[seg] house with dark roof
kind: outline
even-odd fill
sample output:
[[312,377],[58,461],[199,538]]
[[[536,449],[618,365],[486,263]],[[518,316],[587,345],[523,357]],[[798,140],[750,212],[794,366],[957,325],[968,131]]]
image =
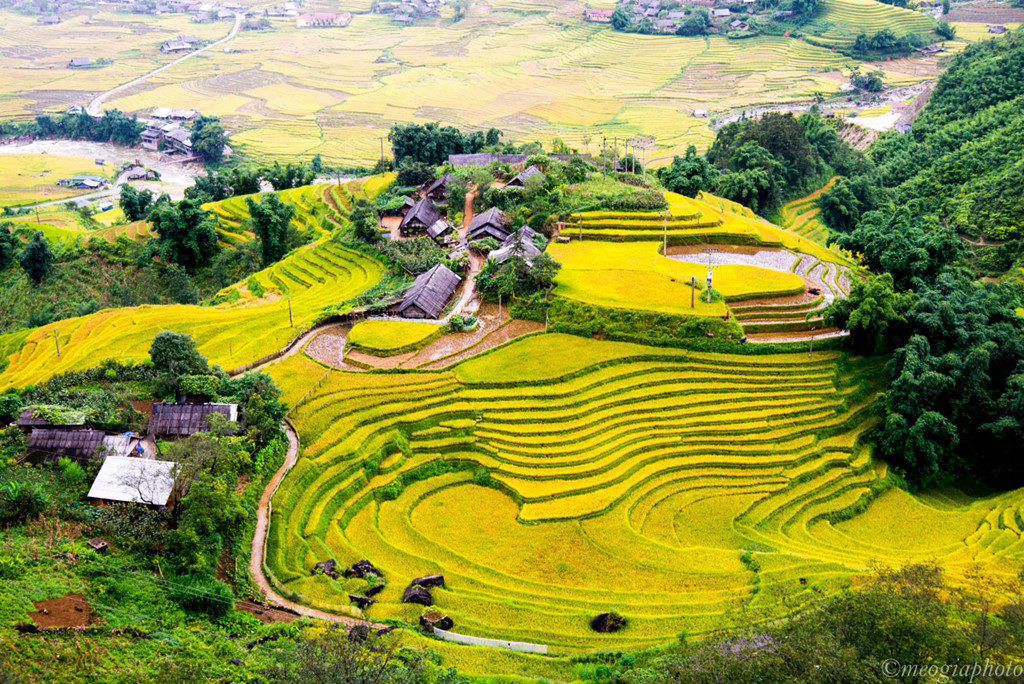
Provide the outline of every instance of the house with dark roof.
[[416,202],[408,196],[402,196],[402,202],[399,206],[392,208],[383,210],[382,213],[385,216],[400,216],[404,218],[415,206]]
[[425,231],[443,217],[440,211],[429,199],[422,199],[408,212],[400,223],[399,230],[403,236]]
[[451,173],[446,173],[429,185],[424,191],[424,197],[435,202],[442,202],[446,200],[447,194],[447,187],[452,178]]
[[191,132],[185,128],[177,127],[164,135],[164,141],[167,147],[172,151],[176,151],[185,154],[192,154]]
[[511,179],[506,185],[506,187],[525,187],[526,183],[532,178],[539,178],[541,183],[543,183],[545,179],[544,174],[536,167],[531,165]]
[[150,435],[160,437],[184,437],[196,433],[210,430],[209,416],[215,413],[223,415],[228,420],[235,423],[238,419],[236,404],[202,403],[154,403],[149,419],[148,430]]
[[85,428],[85,418],[84,413],[66,410],[57,411],[47,411],[45,407],[36,407],[24,408],[19,415],[17,426],[27,432],[35,428],[60,428],[70,430],[80,430]]
[[85,430],[34,428],[28,439],[27,453],[30,458],[49,463],[54,463],[62,456],[76,461],[84,465],[99,453],[105,436],[103,431],[89,429]]
[[454,166],[462,166],[483,167],[493,161],[497,161],[502,163],[515,164],[523,163],[527,159],[527,155],[523,154],[498,155],[487,153],[475,153],[473,154],[453,154],[448,156],[448,163]]
[[401,303],[396,311],[407,318],[436,319],[444,309],[448,301],[457,288],[461,280],[459,276],[442,264],[438,264],[417,277],[412,285],[406,292]]
[[507,220],[503,213],[495,206],[473,217],[468,228],[468,239],[472,241],[481,240],[487,237],[491,237],[502,243],[508,237]]

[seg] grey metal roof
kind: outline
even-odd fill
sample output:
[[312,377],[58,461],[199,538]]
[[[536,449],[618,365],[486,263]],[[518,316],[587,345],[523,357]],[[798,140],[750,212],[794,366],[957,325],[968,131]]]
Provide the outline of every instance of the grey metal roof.
[[88,497],[110,501],[133,502],[163,506],[167,504],[173,490],[176,465],[175,462],[132,457],[111,456],[106,458],[89,491]]
[[149,430],[151,434],[160,435],[185,436],[209,430],[208,416],[213,413],[220,413],[233,422],[237,419],[237,404],[217,404],[213,403],[191,404],[154,403],[149,421]]
[[528,226],[524,225],[507,237],[500,248],[492,251],[488,254],[488,258],[498,264],[503,263],[511,257],[517,254],[529,262],[536,256],[542,253],[533,241],[533,236],[538,233]]
[[444,219],[440,219],[428,227],[426,232],[431,238],[436,239],[453,230],[453,226]]
[[437,222],[442,216],[440,211],[429,199],[422,199],[407,213],[400,224],[400,229],[405,229],[410,226],[414,226],[419,223],[425,228],[430,226]]
[[417,277],[411,287],[406,292],[403,299],[397,310],[401,313],[406,313],[411,307],[415,307],[424,313],[427,318],[437,318],[456,289],[462,278],[442,264],[438,264]]

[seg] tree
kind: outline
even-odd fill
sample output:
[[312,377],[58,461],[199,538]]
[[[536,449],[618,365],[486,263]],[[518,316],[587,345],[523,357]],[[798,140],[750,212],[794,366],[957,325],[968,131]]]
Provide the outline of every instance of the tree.
[[461,21],[466,15],[469,8],[469,0],[452,0],[450,6],[453,12],[453,21],[456,22]]
[[187,269],[195,268],[206,265],[219,250],[219,245],[213,217],[201,207],[202,199],[197,198],[183,200],[175,205],[170,203],[158,203],[150,215],[154,231],[158,234],[161,251],[165,259],[178,264]]
[[290,204],[282,203],[277,194],[266,194],[261,197],[261,202],[256,202],[251,198],[246,198],[246,203],[250,214],[253,230],[259,239],[261,246],[263,265],[268,266],[280,260],[287,253],[287,239],[291,221],[295,214],[295,207]]
[[13,225],[10,221],[0,222],[0,269],[6,268],[14,259],[16,252],[17,240],[12,231]]
[[691,36],[706,35],[712,24],[708,11],[702,7],[695,7],[690,12],[686,18],[676,30],[676,35],[685,36]]
[[833,186],[819,197],[818,202],[821,217],[829,227],[842,232],[849,232],[853,230],[860,218],[863,205],[854,192],[848,179],[842,177],[837,179]]
[[316,174],[311,167],[290,163],[282,167],[276,160],[272,166],[264,170],[263,175],[273,188],[278,191],[307,185],[312,182]]
[[854,283],[848,299],[836,299],[824,312],[825,323],[850,332],[850,338],[854,349],[863,354],[880,354],[900,345],[905,339],[906,314],[916,300],[916,296],[911,293],[899,293],[894,290],[893,277],[889,274],[869,276],[865,281]]
[[206,163],[217,164],[222,160],[224,148],[226,144],[226,134],[217,117],[200,116],[194,121],[190,136],[193,151],[201,157]]
[[708,191],[713,190],[721,173],[703,155],[699,155],[695,147],[691,145],[687,150],[685,156],[675,156],[671,165],[658,170],[658,178],[667,190],[691,197],[695,197],[701,191]]
[[31,281],[37,285],[41,283],[51,268],[54,257],[48,242],[41,231],[36,231],[28,244],[17,256],[19,263]]
[[361,241],[372,244],[378,241],[380,237],[379,226],[379,221],[376,210],[370,202],[364,198],[359,198],[355,203],[349,217],[353,227],[354,236]]
[[191,484],[179,503],[180,511],[177,528],[168,533],[167,542],[173,565],[181,572],[202,575],[212,575],[216,569],[223,546],[236,538],[241,524],[247,516],[239,496],[223,480],[208,473],[203,473]]
[[164,331],[156,334],[149,350],[151,361],[155,369],[159,372],[175,376],[208,373],[209,369],[206,358],[200,354],[193,339],[188,334]]
[[946,40],[954,40],[956,37],[956,28],[946,21],[940,21],[936,26],[935,33]]
[[155,199],[151,190],[145,189],[140,192],[130,185],[126,184],[121,187],[119,204],[126,218],[130,221],[138,221],[147,218],[152,207]]
[[618,31],[624,31],[630,26],[629,15],[625,10],[624,7],[620,5],[612,13],[610,21],[613,28]]

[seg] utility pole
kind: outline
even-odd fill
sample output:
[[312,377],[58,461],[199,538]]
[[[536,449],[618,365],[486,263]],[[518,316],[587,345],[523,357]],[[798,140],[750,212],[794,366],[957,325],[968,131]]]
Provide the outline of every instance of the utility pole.
[[606,142],[606,136],[602,136],[602,146],[601,151],[603,170],[603,174],[607,177],[607,165]]
[[291,297],[287,298],[288,305],[289,319],[290,323],[290,327],[294,327],[292,309],[291,301]]
[[61,356],[61,352],[58,337],[55,328],[52,332],[56,348],[56,352],[59,359]]
[[35,210],[35,212],[37,220],[37,224],[41,223],[39,213],[38,207],[36,207]]
[[663,221],[664,219],[663,228],[663,256],[667,257],[667,223],[668,213],[667,211],[663,213]]
[[691,276],[691,309],[695,308],[695,297],[696,283],[695,276]]

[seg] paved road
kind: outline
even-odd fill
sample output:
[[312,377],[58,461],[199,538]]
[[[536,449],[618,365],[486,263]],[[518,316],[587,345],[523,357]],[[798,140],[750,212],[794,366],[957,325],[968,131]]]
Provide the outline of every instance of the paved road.
[[139,77],[99,95],[90,102],[86,109],[88,113],[95,116],[100,114],[102,103],[111,96],[133,86],[144,82],[151,77],[196,55],[220,45],[233,38],[240,28],[244,17],[242,13],[236,12],[234,25],[228,35],[217,41],[191,52]]

